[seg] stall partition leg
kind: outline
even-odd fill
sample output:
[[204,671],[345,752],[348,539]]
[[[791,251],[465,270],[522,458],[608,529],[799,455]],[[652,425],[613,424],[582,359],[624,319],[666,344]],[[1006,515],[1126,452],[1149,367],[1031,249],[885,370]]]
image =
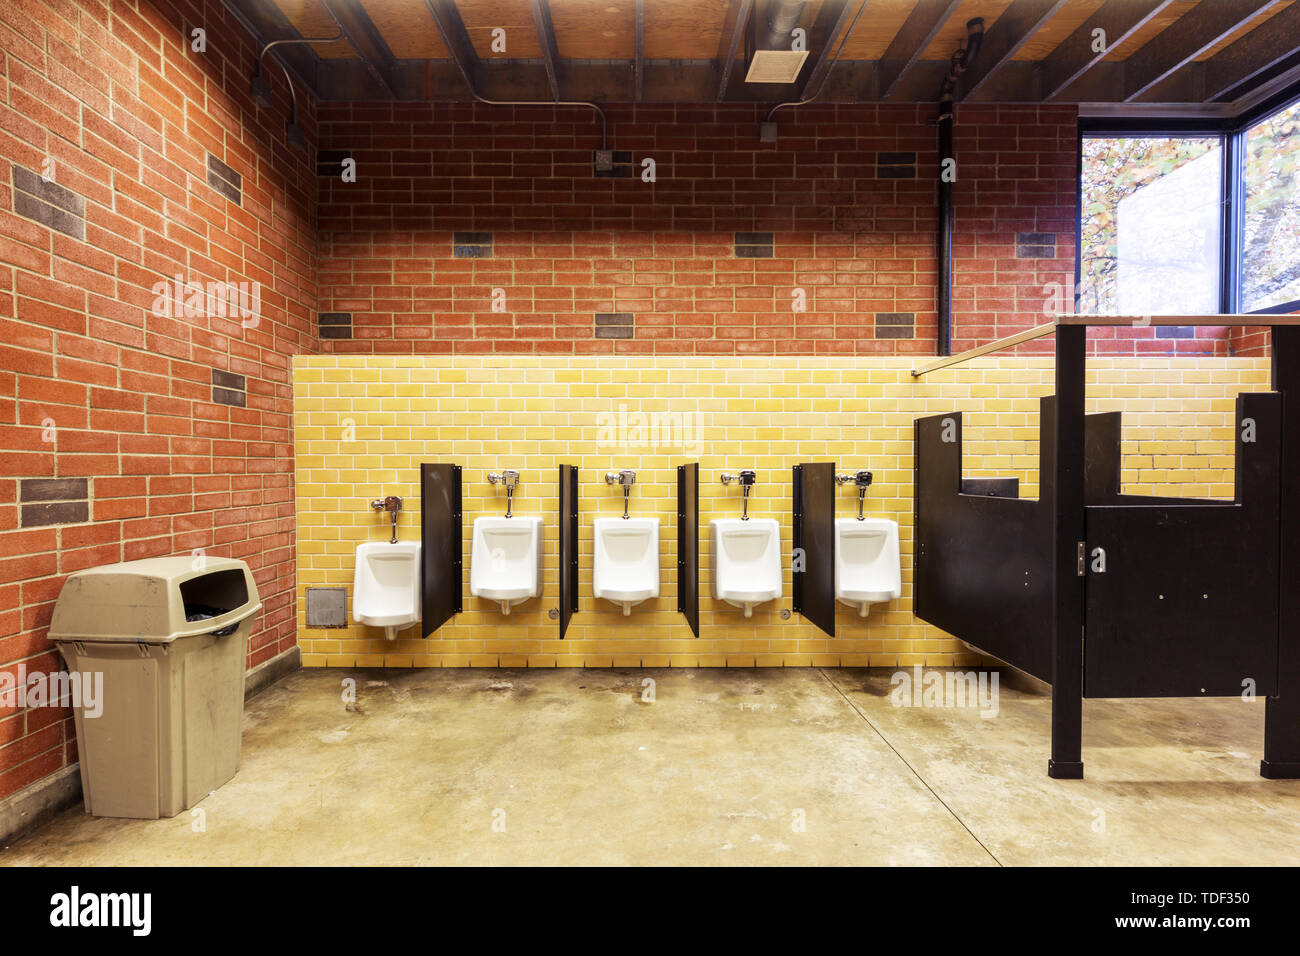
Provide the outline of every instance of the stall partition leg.
[[1085,427],[1085,326],[1059,326],[1056,333],[1055,372],[1055,447],[1050,458],[1053,462],[1052,489],[1054,520],[1053,542],[1052,699],[1052,736],[1048,775],[1060,779],[1077,779],[1083,776],[1081,753],[1083,677],[1084,580],[1078,560],[1085,533],[1084,486]]
[[1261,776],[1274,779],[1300,778],[1300,590],[1285,583],[1300,580],[1300,327],[1275,325],[1272,330],[1272,388],[1283,396],[1283,423],[1280,501],[1280,549],[1279,580],[1284,582],[1279,595],[1279,646],[1276,696],[1266,698],[1264,757],[1261,763]]

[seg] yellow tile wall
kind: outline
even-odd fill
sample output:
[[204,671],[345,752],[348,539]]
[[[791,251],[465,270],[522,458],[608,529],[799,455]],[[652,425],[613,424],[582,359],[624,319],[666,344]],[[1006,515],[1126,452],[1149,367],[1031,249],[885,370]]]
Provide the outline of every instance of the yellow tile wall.
[[[919,416],[957,410],[965,414],[964,474],[1020,478],[1024,498],[1038,494],[1038,397],[1052,393],[1050,358],[1012,356],[982,359],[913,380],[908,357],[716,359],[648,357],[321,356],[294,359],[299,639],[305,666],[871,666],[971,664],[979,661],[962,643],[911,614],[912,421]],[[904,594],[889,605],[874,605],[866,622],[842,607],[833,640],[796,615],[782,621],[779,611],[790,607],[791,579],[787,556],[783,600],[756,607],[752,619],[711,598],[709,519],[740,515],[740,490],[719,483],[719,473],[752,466],[759,474],[749,513],[780,521],[784,554],[791,552],[791,466],[802,461],[835,461],[839,470],[872,469],[867,513],[900,523]],[[1233,408],[1236,392],[1268,389],[1268,359],[1091,358],[1089,362],[1088,411],[1124,411],[1123,478],[1125,492],[1231,498],[1233,491]],[[419,463],[441,461],[463,465],[464,611],[426,639],[414,639],[415,628],[391,642],[373,628],[307,629],[302,595],[308,585],[345,585],[351,593],[355,545],[389,538],[388,519],[368,509],[370,499],[394,493],[406,499],[399,525],[401,539],[419,540]],[[505,492],[484,477],[507,466],[521,471],[514,512],[545,517],[545,594],[501,616],[496,604],[468,596],[470,534],[474,517],[504,514]],[[619,608],[591,597],[592,518],[622,513],[621,490],[603,483],[606,470],[636,469],[631,513],[660,517],[661,595],[623,617]],[[676,609],[676,464],[700,462],[701,636],[695,639]],[[558,605],[558,463],[578,465],[580,486],[580,606],[563,641],[546,611]],[[620,408],[629,413],[679,413],[695,427],[655,444],[634,444],[642,435],[616,430]],[[837,515],[855,513],[856,490],[840,488]]]

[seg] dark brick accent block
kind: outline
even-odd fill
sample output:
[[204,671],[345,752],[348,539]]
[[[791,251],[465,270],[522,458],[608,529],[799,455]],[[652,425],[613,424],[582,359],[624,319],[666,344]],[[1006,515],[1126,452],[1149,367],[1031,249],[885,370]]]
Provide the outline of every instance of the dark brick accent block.
[[594,317],[594,337],[609,339],[634,339],[634,315],[630,313],[596,313]]
[[73,238],[85,241],[85,201],[82,196],[51,181],[44,180],[37,174],[16,164],[11,164],[14,193],[14,211],[19,215],[36,221]]
[[207,183],[237,205],[242,205],[242,178],[238,172],[220,160],[214,155],[209,153],[207,157]]

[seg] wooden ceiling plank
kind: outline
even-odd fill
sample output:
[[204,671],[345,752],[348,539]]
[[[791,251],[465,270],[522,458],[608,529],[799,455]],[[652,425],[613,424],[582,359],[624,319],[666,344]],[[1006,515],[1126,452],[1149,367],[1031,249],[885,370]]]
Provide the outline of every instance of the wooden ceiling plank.
[[1265,10],[1277,4],[1280,0],[1214,0],[1214,2],[1201,2],[1129,57],[1126,61],[1125,101],[1130,102],[1195,59],[1199,54],[1213,46]]
[[538,38],[552,99],[558,102],[560,98],[558,73],[559,63],[559,54],[549,8],[548,0],[530,0],[533,18],[537,28]]
[[[1173,0],[1110,0],[1084,23],[1047,58],[1040,63],[1038,69],[1038,88],[1042,99],[1047,100],[1059,94],[1105,57],[1110,50],[1123,42],[1169,5]],[[1104,32],[1104,50],[1094,53],[1094,34],[1098,29]]]
[[361,5],[360,0],[319,0],[339,27],[364,64],[369,74],[392,96],[396,96],[397,88],[395,58],[372,21]]
[[480,70],[480,61],[460,15],[453,0],[425,0],[426,5],[432,15],[443,41],[472,95],[477,95],[476,79]]
[[732,0],[728,8],[728,15],[722,38],[722,42],[719,53],[718,76],[718,88],[716,101],[721,102],[726,98],[727,89],[733,68],[754,4],[754,0]]
[[888,47],[879,64],[878,87],[880,100],[886,99],[906,73],[911,69],[960,5],[962,0],[920,0]]
[[1205,62],[1205,99],[1214,100],[1300,50],[1300,2],[1296,2]]
[[1068,0],[1015,0],[987,31],[973,64],[962,78],[960,99],[964,99],[974,92],[1007,63],[1036,30],[1067,4]]
[[[848,28],[852,11],[860,6],[857,0],[826,0],[818,12],[814,34],[825,34],[825,40],[811,66],[799,96],[800,101],[811,97],[824,82],[827,74],[834,62],[835,50],[846,37],[843,32]],[[860,0],[864,4],[870,0]]]

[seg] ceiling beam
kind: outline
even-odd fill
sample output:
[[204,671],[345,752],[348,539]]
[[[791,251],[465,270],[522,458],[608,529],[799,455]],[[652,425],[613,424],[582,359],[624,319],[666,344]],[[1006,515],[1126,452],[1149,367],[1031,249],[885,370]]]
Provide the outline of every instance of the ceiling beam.
[[537,29],[538,38],[552,99],[556,101],[560,101],[560,93],[558,72],[560,59],[549,7],[548,0],[530,0],[533,18]]
[[1205,64],[1205,99],[1213,101],[1289,57],[1300,52],[1300,2],[1294,4],[1272,17],[1209,59]]
[[725,100],[734,62],[746,29],[754,4],[754,0],[731,0],[728,6],[728,12],[722,35],[722,40],[719,52],[717,102]]
[[973,64],[962,77],[958,99],[964,99],[972,94],[1009,61],[1041,26],[1067,4],[1069,0],[1014,0],[986,32]]
[[[1043,60],[1038,64],[1039,90],[1042,99],[1047,100],[1058,95],[1170,4],[1173,0],[1109,0]],[[1098,30],[1102,31],[1103,46],[1099,51],[1095,49],[1094,35]]]
[[942,28],[961,4],[961,0],[920,0],[891,42],[879,64],[878,88],[880,100],[886,99],[906,73],[912,68],[922,54],[931,44]]
[[365,65],[370,75],[392,96],[396,95],[395,59],[380,33],[362,6],[360,0],[320,0],[326,11],[332,18]]
[[425,0],[426,6],[432,15],[443,41],[464,81],[472,94],[477,94],[480,68],[480,61],[453,0]]
[[643,100],[645,64],[644,53],[645,0],[635,0],[634,55],[634,95],[636,103]]
[[1124,98],[1126,102],[1134,100],[1234,32],[1258,14],[1275,5],[1280,0],[1215,0],[1211,3],[1200,2],[1126,60],[1127,73]]
[[824,0],[813,29],[816,35],[826,37],[815,60],[810,60],[806,80],[797,99],[806,100],[812,97],[823,83],[834,62],[836,48],[842,40],[847,40],[846,31],[852,18],[850,14],[862,4],[870,0]]
[[[273,4],[255,2],[251,0],[222,0],[223,5],[240,24],[251,34],[257,55],[272,40],[290,39],[299,40],[301,36]],[[274,47],[269,56],[277,59],[313,96],[318,96],[318,73],[320,58],[310,46],[304,43]]]

